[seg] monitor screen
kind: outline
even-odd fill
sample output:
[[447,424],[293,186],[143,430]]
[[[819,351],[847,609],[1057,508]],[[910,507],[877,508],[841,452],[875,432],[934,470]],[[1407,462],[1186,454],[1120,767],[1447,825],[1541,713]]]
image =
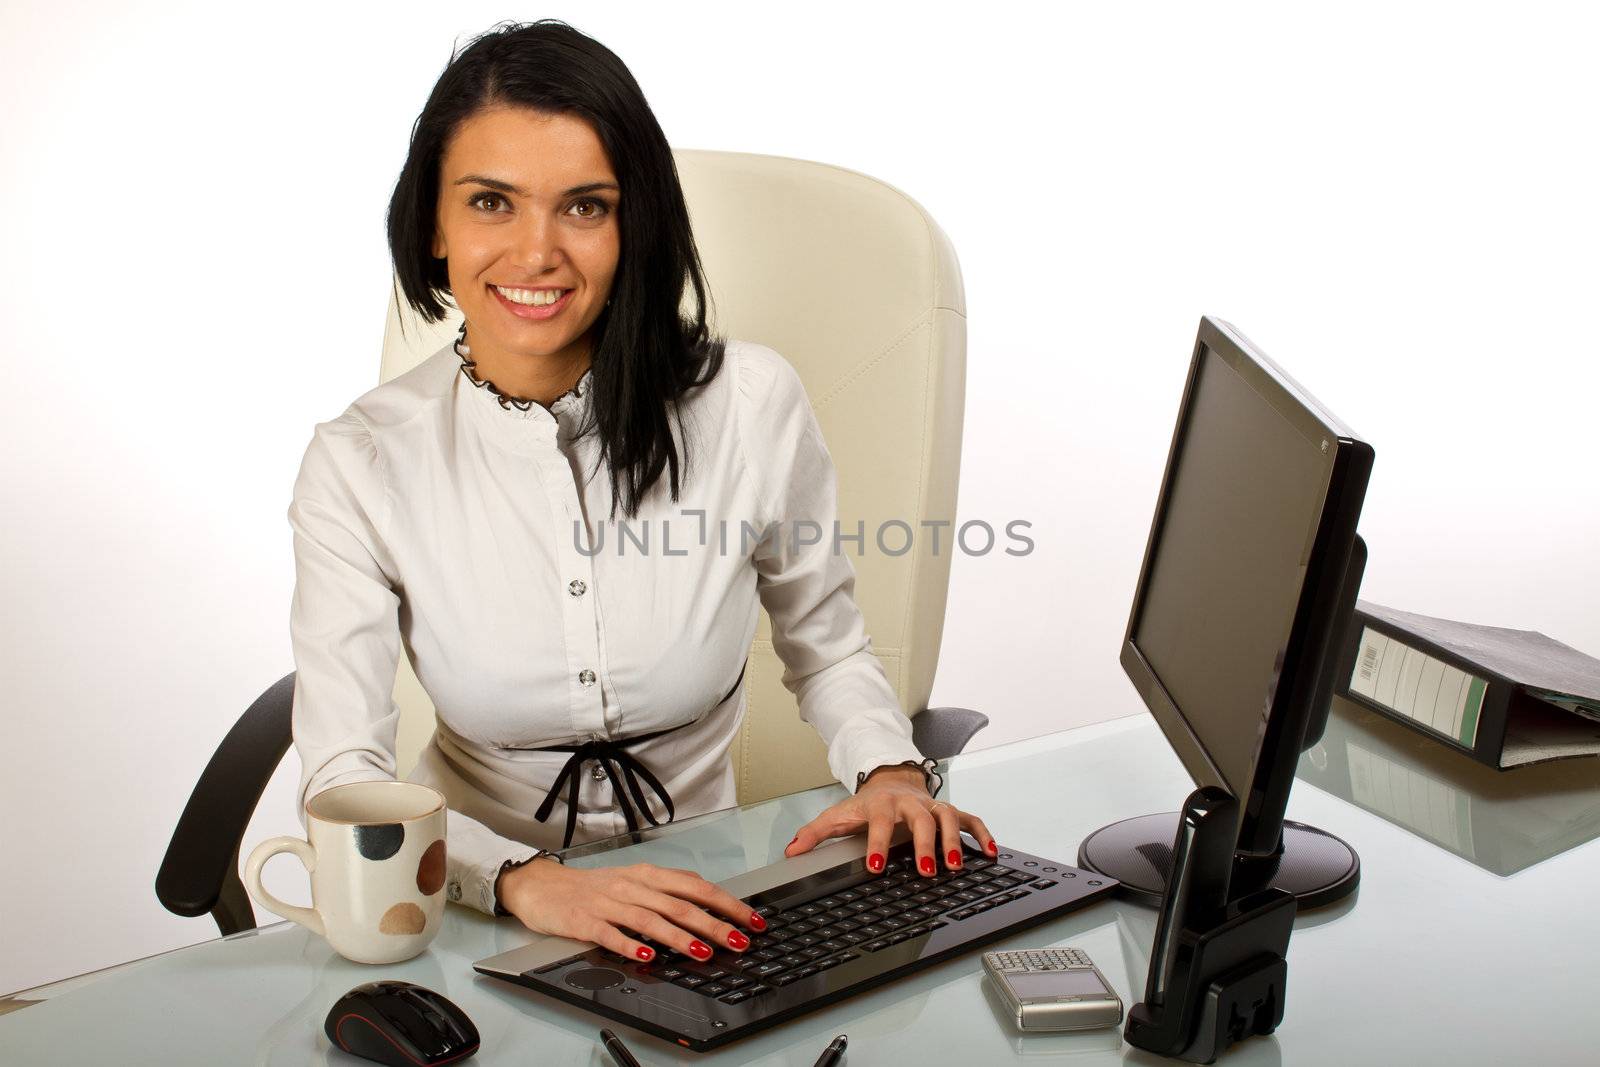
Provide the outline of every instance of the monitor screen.
[[[1238,798],[1249,797],[1324,510],[1334,460],[1336,436],[1257,365],[1222,346],[1201,342],[1197,351],[1153,533],[1129,638],[1224,786]],[[1185,759],[1192,774],[1205,785],[1211,777]],[[1161,721],[1170,737],[1173,724]]]

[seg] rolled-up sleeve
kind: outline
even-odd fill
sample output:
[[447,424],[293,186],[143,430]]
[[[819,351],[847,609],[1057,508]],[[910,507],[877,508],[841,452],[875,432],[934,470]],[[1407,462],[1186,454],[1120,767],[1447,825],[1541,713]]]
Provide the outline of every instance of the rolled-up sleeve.
[[[303,459],[288,514],[292,529],[296,578],[290,613],[291,640],[296,669],[291,731],[302,768],[297,804],[304,824],[306,800],[329,787],[360,781],[395,779],[399,710],[392,696],[401,649],[399,578],[383,536],[389,504],[380,456],[371,433],[354,410],[318,426]],[[454,810],[447,817],[447,877],[451,897],[492,915],[494,881],[503,862],[532,856],[538,850],[498,834]]]
[[782,682],[797,699],[801,717],[817,730],[827,747],[830,770],[849,790],[856,790],[859,776],[880,766],[921,761],[908,720],[873,649],[854,595],[855,571],[846,553],[833,551],[837,511],[837,474],[803,385],[792,365],[770,349],[751,345],[741,369],[742,437],[764,507],[763,536],[754,553],[759,596],[771,619],[774,648],[786,667]]

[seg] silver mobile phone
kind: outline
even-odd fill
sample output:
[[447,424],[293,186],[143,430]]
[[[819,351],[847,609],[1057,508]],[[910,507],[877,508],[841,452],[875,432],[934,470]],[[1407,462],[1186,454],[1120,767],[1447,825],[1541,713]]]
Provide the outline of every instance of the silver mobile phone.
[[1120,998],[1086,954],[1074,948],[1046,948],[984,953],[984,967],[1015,1016],[1017,1028],[1032,1031],[1082,1030],[1114,1026],[1122,1021],[1123,1006]]

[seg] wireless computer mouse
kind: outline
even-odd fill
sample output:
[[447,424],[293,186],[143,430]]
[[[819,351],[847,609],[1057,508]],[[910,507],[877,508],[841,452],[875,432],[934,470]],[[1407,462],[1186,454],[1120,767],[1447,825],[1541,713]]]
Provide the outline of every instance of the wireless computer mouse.
[[427,988],[403,981],[383,980],[356,986],[333,1006],[325,1023],[325,1031],[332,1044],[346,1052],[396,1067],[430,1067],[463,1059],[478,1051],[480,1035],[466,1014],[447,998]]

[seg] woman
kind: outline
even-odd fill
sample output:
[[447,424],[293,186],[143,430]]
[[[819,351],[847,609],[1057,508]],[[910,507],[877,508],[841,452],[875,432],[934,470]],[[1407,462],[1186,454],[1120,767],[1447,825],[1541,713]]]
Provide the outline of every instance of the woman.
[[[568,870],[544,850],[736,803],[729,747],[740,725],[743,666],[764,603],[790,688],[829,748],[830,767],[855,793],[800,829],[785,853],[798,856],[827,838],[867,830],[870,866],[880,870],[895,825],[909,823],[923,874],[960,861],[963,828],[994,852],[983,822],[942,802],[863,628],[847,556],[784,535],[800,519],[831,530],[836,508],[834,470],[797,374],[770,348],[709,335],[704,285],[670,149],[638,86],[617,56],[567,24],[504,25],[476,39],[448,65],[418,119],[389,210],[389,241],[403,296],[429,322],[442,318],[447,294],[466,318],[459,340],[318,427],[304,459],[290,512],[298,575],[290,622],[298,671],[293,732],[303,765],[300,802],[335,784],[394,776],[397,712],[389,699],[402,643],[439,712],[436,733],[411,778],[439,789],[450,803],[448,891],[452,899],[643,960],[654,954],[639,936],[704,959],[715,944],[741,952],[764,923],[744,904],[692,872],[643,866]],[[696,316],[680,315],[685,285],[693,285]],[[618,510],[635,536],[621,546]]]

